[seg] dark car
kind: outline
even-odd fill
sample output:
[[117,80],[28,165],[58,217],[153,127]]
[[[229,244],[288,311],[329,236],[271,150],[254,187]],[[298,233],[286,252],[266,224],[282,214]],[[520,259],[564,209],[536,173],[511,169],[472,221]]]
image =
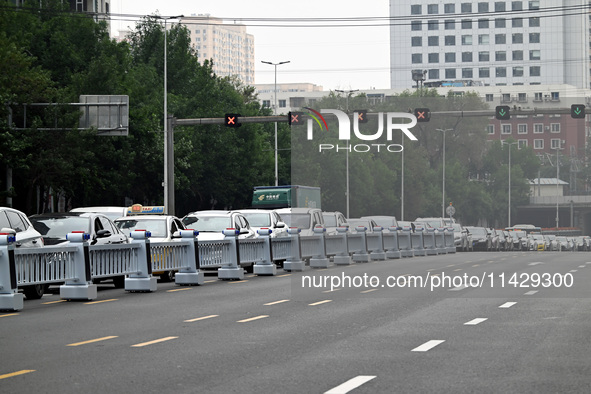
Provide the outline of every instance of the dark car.
[[473,250],[487,251],[491,249],[491,239],[489,234],[486,228],[482,227],[474,227],[470,226],[466,228],[472,237],[473,246]]

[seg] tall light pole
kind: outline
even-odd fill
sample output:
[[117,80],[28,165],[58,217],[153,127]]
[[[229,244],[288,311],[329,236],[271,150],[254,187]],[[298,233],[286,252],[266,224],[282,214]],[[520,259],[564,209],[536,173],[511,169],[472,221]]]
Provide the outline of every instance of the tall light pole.
[[[349,218],[350,216],[350,194],[349,171],[349,140],[347,140],[346,151],[346,217]],[[347,93],[346,100],[346,109],[347,115],[349,110],[349,97],[351,93],[358,91],[358,89],[352,90],[339,90],[335,89],[335,92],[343,93]]]
[[[267,61],[261,61],[262,63],[272,65],[274,66],[274,74],[275,78],[274,85],[274,95],[275,99],[274,110],[274,115],[278,115],[277,98],[277,66],[280,65],[290,63],[290,61],[285,61],[274,63]],[[274,136],[275,142],[274,150],[275,154],[274,156],[275,162],[275,186],[278,186],[278,150],[277,127],[277,122],[275,122],[275,138]]]
[[453,129],[437,129],[435,130],[443,132],[443,145],[442,150],[443,148],[442,163],[443,161],[442,168],[442,218],[445,218],[445,161],[446,139],[446,131],[453,131]]
[[165,214],[174,215],[174,142],[173,133],[168,132],[167,92],[167,31],[166,24],[169,19],[178,19],[184,17],[184,15],[178,15],[169,17],[159,16],[154,16],[154,18],[164,20],[164,180],[163,184],[164,190],[164,198]]
[[516,144],[517,146],[518,142],[511,142],[501,141],[502,145],[508,145],[509,147],[508,160],[508,226],[506,227],[511,227],[511,146]]
[[559,173],[559,152],[562,148],[559,146],[551,149],[556,150],[556,220],[555,218],[556,224],[556,228],[558,231],[559,225]]

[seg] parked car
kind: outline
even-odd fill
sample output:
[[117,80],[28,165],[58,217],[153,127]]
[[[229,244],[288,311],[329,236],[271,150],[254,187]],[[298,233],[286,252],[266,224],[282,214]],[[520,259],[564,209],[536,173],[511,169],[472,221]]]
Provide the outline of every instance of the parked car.
[[534,251],[545,251],[547,247],[547,245],[546,240],[542,234],[538,233],[534,234],[530,234],[529,237],[530,238],[529,243],[529,248],[527,249]]
[[361,218],[366,219],[370,219],[374,220],[377,224],[379,226],[383,227],[384,229],[388,229],[392,227],[397,227],[395,228],[401,229],[401,226],[397,220],[395,216],[375,215],[373,216],[364,216]]
[[437,228],[448,227],[455,223],[455,220],[449,218],[433,217],[420,218],[420,217],[414,221],[417,222],[428,223],[429,226],[433,228]]
[[472,245],[471,236],[465,228],[458,223],[453,223],[451,226],[454,232],[454,244],[456,248],[456,251],[465,251],[472,250]]
[[515,244],[512,232],[510,232],[505,230],[501,230],[505,237],[505,250],[508,251],[513,251],[515,247]]
[[281,217],[288,227],[296,227],[301,229],[300,236],[314,235],[314,228],[319,225],[320,226],[325,227],[325,225],[321,210],[317,208],[282,208],[275,211],[281,216]]
[[499,251],[500,249],[500,241],[499,236],[494,228],[486,228],[486,230],[489,236],[490,240],[490,250]]
[[372,219],[366,218],[351,218],[347,220],[349,220],[349,224],[351,229],[351,231],[356,231],[357,226],[358,227],[365,227],[367,232],[373,232],[375,227],[378,227],[377,223]]
[[103,214],[113,221],[118,218],[122,217],[127,216],[128,211],[128,207],[108,206],[94,206],[92,207],[80,207],[71,209],[70,212],[98,213]]
[[556,250],[563,251],[571,251],[575,250],[575,245],[571,238],[564,236],[559,236],[555,238],[558,243],[559,249]]
[[350,225],[345,217],[341,212],[337,211],[333,211],[329,212],[322,212],[322,214],[327,234],[337,234],[337,227],[345,227],[349,228]]
[[[140,214],[135,214],[120,218],[115,220],[115,224],[120,230],[126,234],[130,234],[136,230],[145,230],[151,233],[150,242],[165,242],[170,241],[174,238],[180,237],[179,231],[186,228],[177,216],[157,214],[142,213]],[[161,266],[161,269],[154,269],[153,274],[160,276],[160,279],[165,282],[174,280],[175,270],[163,270]],[[158,266],[158,260],[163,261],[162,256],[152,254],[153,263]],[[161,212],[159,209],[155,212]]]
[[239,231],[238,239],[253,238],[258,236],[244,215],[237,211],[213,210],[204,210],[189,213],[182,218],[182,222],[186,228],[199,231],[198,240],[217,240],[224,239],[223,231],[230,228],[233,228]]
[[557,236],[553,234],[546,234],[544,236],[546,240],[546,250],[551,251],[558,251],[560,250],[559,243],[557,239]]
[[[70,212],[66,213],[49,213],[34,215],[30,217],[31,222],[34,227],[44,238],[45,245],[59,245],[67,242],[67,235],[75,231],[83,231],[90,235],[89,243],[92,245],[99,244],[122,244],[128,242],[128,237],[120,231],[116,225],[106,215],[95,213]],[[116,288],[120,288],[124,287],[124,274],[105,279],[111,279]]]
[[255,209],[246,209],[234,211],[243,215],[246,219],[251,227],[255,232],[262,228],[267,228],[272,231],[270,235],[272,237],[283,237],[288,235],[287,230],[287,225],[282,220],[279,214],[273,210]]
[[[34,228],[30,221],[24,213],[15,209],[7,207],[0,207],[0,232],[14,234],[16,239],[15,246],[18,248],[38,248],[44,246],[44,241],[41,234]],[[28,299],[36,299],[41,298],[47,289],[47,285],[30,285],[21,287],[23,292]]]
[[513,250],[528,250],[527,239],[527,235],[525,231],[509,231],[512,237],[513,241]]
[[491,250],[491,239],[489,233],[486,228],[482,227],[470,226],[466,228],[471,235],[473,243],[473,250],[487,251]]
[[577,236],[579,237],[575,237],[574,241],[576,245],[576,250],[579,251],[588,251],[588,244],[587,240],[585,236]]

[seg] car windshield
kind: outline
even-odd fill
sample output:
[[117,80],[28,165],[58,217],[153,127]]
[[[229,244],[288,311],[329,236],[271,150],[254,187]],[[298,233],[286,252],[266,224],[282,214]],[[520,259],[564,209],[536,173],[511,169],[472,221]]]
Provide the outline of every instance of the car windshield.
[[247,213],[241,213],[245,216],[251,227],[270,227],[271,225],[270,213],[251,213],[245,212]]
[[43,236],[49,238],[54,238],[65,239],[66,235],[74,231],[83,231],[90,234],[90,220],[88,217],[70,216],[56,216],[54,217],[31,217],[30,219],[35,229]]
[[152,237],[161,238],[167,238],[167,226],[166,219],[162,217],[162,220],[150,220],[139,218],[134,218],[132,219],[124,219],[116,221],[115,223],[119,229],[123,231],[126,234],[133,231],[138,230],[145,230],[150,232]]
[[474,235],[482,236],[486,236],[487,234],[487,232],[485,228],[482,228],[474,227],[469,229],[470,233]]
[[437,228],[442,227],[442,221],[440,220],[421,220],[417,222],[419,222],[428,225],[424,227],[430,227]]
[[310,228],[311,214],[300,214],[286,213],[282,213],[281,216],[283,220],[287,225],[289,227],[306,228]]
[[230,216],[187,216],[182,220],[184,225],[188,228],[194,229],[200,232],[221,232],[228,228],[232,228],[232,222]]
[[461,232],[462,230],[461,225],[456,223],[452,225],[455,232]]
[[323,214],[323,217],[326,227],[335,227],[337,226],[336,215],[332,214]]
[[534,240],[544,240],[544,237],[540,234],[535,234],[532,236]]

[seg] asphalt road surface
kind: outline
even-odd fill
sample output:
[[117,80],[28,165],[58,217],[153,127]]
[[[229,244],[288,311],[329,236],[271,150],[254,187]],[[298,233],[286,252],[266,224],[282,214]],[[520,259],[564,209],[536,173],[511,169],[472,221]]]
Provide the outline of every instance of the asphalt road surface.
[[182,287],[160,282],[155,293],[128,293],[109,284],[99,286],[99,299],[89,302],[60,300],[57,290],[39,300],[25,301],[24,309],[18,313],[0,312],[0,393],[432,393],[591,393],[591,254],[547,252],[479,252],[373,262],[288,273],[280,269],[275,277],[247,275],[244,281],[220,281],[208,275],[204,286]]

